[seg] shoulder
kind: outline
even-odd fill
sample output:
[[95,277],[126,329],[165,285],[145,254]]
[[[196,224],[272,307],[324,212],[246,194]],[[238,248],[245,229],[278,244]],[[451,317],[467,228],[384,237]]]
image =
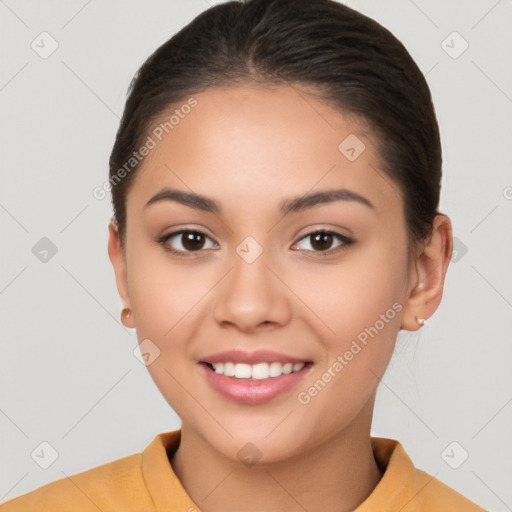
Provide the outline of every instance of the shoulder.
[[372,437],[372,446],[375,458],[383,472],[381,480],[367,500],[358,508],[356,512],[371,512],[375,510],[389,511],[400,510],[404,512],[452,512],[456,510],[467,512],[485,512],[485,510],[434,476],[416,467],[400,442],[393,439],[378,437]]
[[464,512],[486,512],[485,510],[455,490],[433,476],[419,469],[415,469],[413,481],[414,493],[420,510],[427,512],[451,512],[455,510],[464,510]]
[[12,499],[0,505],[0,512],[68,512],[72,510],[78,512],[91,512],[121,510],[127,512],[144,510],[148,511],[153,510],[152,500],[147,493],[142,474],[141,466],[142,454],[138,453],[102,465],[52,482],[21,496]]

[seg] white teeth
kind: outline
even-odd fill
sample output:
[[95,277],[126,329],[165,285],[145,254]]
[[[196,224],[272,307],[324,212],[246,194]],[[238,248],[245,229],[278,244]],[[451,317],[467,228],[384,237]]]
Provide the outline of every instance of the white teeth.
[[282,373],[282,364],[278,362],[272,362],[269,367],[269,371],[270,377],[276,377],[281,375]]
[[[223,372],[219,372],[227,376],[233,377],[235,374],[235,364],[230,362],[226,362],[228,363],[224,363],[224,365]],[[214,367],[216,370],[215,366]]]
[[277,377],[299,371],[305,366],[305,363],[287,363],[283,364],[278,362],[266,363],[259,363],[252,365],[243,363],[223,362],[219,363],[212,363],[215,373],[224,375],[229,377],[233,377],[241,379],[246,379],[263,380],[272,377]]
[[283,374],[288,374],[292,373],[293,369],[293,364],[291,363],[287,363],[283,365],[282,370]]
[[235,364],[235,372],[234,376],[237,378],[251,378],[252,374],[252,370],[251,365],[247,364]]
[[269,377],[269,367],[268,363],[258,363],[260,364],[253,365],[251,375],[253,379],[261,380],[265,379]]

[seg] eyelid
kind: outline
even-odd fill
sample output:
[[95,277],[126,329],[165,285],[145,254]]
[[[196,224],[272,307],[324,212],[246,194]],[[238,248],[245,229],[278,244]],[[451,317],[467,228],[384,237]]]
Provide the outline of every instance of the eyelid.
[[193,257],[197,254],[203,253],[207,250],[212,250],[210,249],[201,249],[197,251],[193,251],[179,250],[168,246],[167,243],[169,240],[185,233],[193,233],[202,235],[207,238],[211,240],[214,244],[218,246],[218,244],[211,236],[201,229],[193,227],[185,226],[176,229],[156,238],[156,242],[162,246],[164,250],[179,257]]
[[324,251],[316,251],[312,250],[298,249],[298,251],[325,256],[331,255],[339,252],[345,249],[349,246],[355,243],[354,239],[337,231],[330,229],[320,228],[315,230],[309,231],[298,239],[298,241],[294,243],[292,247],[294,246],[303,240],[308,238],[316,234],[321,233],[331,235],[336,239],[342,243],[340,245]]

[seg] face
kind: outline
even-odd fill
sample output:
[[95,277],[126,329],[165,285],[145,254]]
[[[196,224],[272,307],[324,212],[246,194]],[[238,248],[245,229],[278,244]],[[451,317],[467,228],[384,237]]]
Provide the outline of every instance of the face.
[[[235,460],[241,447],[252,441],[266,461],[279,460],[312,448],[356,427],[369,426],[376,387],[389,362],[416,273],[407,258],[407,235],[402,198],[397,186],[382,171],[371,134],[364,126],[296,87],[247,87],[212,89],[193,96],[197,102],[145,157],[127,197],[126,255],[116,263],[117,286],[133,313],[131,324],[154,358],[147,368],[161,392],[181,418],[184,425],[221,454]],[[325,192],[340,191],[328,197]]]

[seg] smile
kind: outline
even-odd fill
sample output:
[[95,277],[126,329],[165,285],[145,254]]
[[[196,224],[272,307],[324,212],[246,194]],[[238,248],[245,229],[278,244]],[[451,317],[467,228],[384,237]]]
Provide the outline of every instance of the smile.
[[253,405],[262,404],[283,395],[297,385],[309,374],[314,366],[312,362],[268,352],[253,353],[225,352],[198,361],[201,373],[211,388],[223,397],[240,404]]
[[228,362],[218,362],[216,363],[208,363],[215,372],[215,373],[229,377],[233,377],[237,379],[245,379],[262,380],[279,377],[300,371],[306,365],[305,361],[297,364],[289,363],[272,362],[272,363],[263,362],[255,364],[251,364]]

